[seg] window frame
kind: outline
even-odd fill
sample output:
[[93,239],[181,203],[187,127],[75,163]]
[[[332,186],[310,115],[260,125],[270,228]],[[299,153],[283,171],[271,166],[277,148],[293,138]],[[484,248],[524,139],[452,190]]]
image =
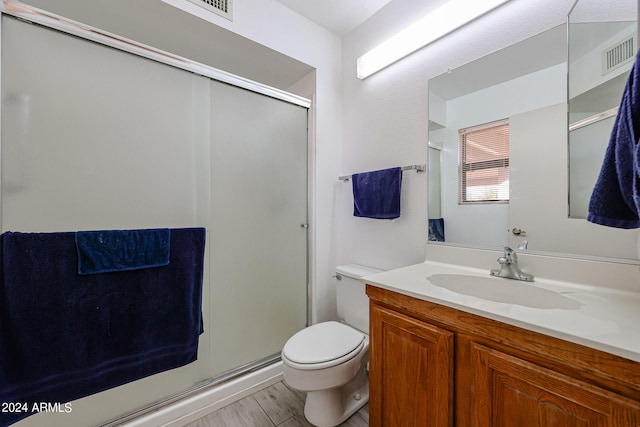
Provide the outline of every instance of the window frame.
[[[466,137],[470,134],[507,126],[507,132],[509,132],[509,119],[507,118],[475,126],[465,128],[458,130],[459,148],[458,187],[458,205],[465,205],[492,204],[509,204],[510,195],[507,191],[507,199],[502,199],[498,198],[494,199],[472,200],[467,200],[467,182],[466,173],[473,171],[492,169],[507,168],[507,176],[509,176],[510,154],[505,158],[499,158],[494,160],[490,160],[474,162],[466,162]],[[507,151],[510,150],[509,143],[511,138],[507,136]]]

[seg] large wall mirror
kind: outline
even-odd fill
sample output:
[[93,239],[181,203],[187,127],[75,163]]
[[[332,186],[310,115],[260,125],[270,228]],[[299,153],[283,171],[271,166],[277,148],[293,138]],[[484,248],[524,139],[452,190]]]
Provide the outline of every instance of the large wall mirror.
[[[520,247],[529,251],[615,259],[624,262],[637,262],[637,230],[622,230],[591,224],[585,220],[587,204],[602,162],[615,114],[633,59],[623,59],[609,67],[602,64],[610,49],[633,42],[633,58],[636,50],[637,0],[578,0],[572,10],[567,24],[549,30],[429,80],[429,243],[498,249],[503,246]],[[495,141],[498,136],[508,142],[495,145],[486,141]]]

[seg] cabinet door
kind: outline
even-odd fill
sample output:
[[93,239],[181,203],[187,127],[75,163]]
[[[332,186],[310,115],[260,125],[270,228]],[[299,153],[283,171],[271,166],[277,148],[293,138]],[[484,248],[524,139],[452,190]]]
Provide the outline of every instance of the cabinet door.
[[[635,427],[640,426],[640,407],[637,403],[604,390],[477,343],[467,340],[469,359],[469,363],[464,369],[470,370],[471,385],[458,382],[457,398],[466,403],[458,406],[457,415],[458,425],[481,427],[502,427],[525,426],[558,427]],[[461,397],[467,389],[466,399]],[[461,346],[466,344],[460,339]]]
[[450,332],[412,318],[372,303],[370,317],[371,324],[370,371],[370,427],[436,427],[453,425],[453,357],[454,335]]

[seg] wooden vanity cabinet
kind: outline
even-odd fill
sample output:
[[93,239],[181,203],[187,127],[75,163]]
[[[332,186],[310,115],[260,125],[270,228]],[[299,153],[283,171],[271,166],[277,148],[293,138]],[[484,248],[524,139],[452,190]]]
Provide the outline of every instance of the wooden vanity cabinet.
[[368,285],[367,292],[370,298],[370,427],[434,427],[447,426],[470,427],[640,427],[640,363],[468,313]]
[[370,427],[381,426],[408,427],[423,426],[451,426],[453,411],[453,360],[454,334],[450,332],[379,305],[372,304],[370,314],[371,339],[370,344],[370,390],[377,390],[374,394],[370,394],[370,413],[376,415],[370,419]]

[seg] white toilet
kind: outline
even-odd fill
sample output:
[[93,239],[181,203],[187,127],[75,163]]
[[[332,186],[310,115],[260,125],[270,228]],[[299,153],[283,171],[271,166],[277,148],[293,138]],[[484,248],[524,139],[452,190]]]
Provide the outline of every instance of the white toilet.
[[318,427],[332,427],[340,424],[368,402],[369,394],[369,386],[367,369],[369,344],[369,317],[368,298],[365,292],[365,284],[359,280],[364,276],[381,272],[371,268],[353,264],[336,267],[336,287],[337,311],[341,322],[331,321],[315,324],[298,332],[285,343],[282,352],[285,382],[294,389],[307,392],[304,413],[307,420]]

